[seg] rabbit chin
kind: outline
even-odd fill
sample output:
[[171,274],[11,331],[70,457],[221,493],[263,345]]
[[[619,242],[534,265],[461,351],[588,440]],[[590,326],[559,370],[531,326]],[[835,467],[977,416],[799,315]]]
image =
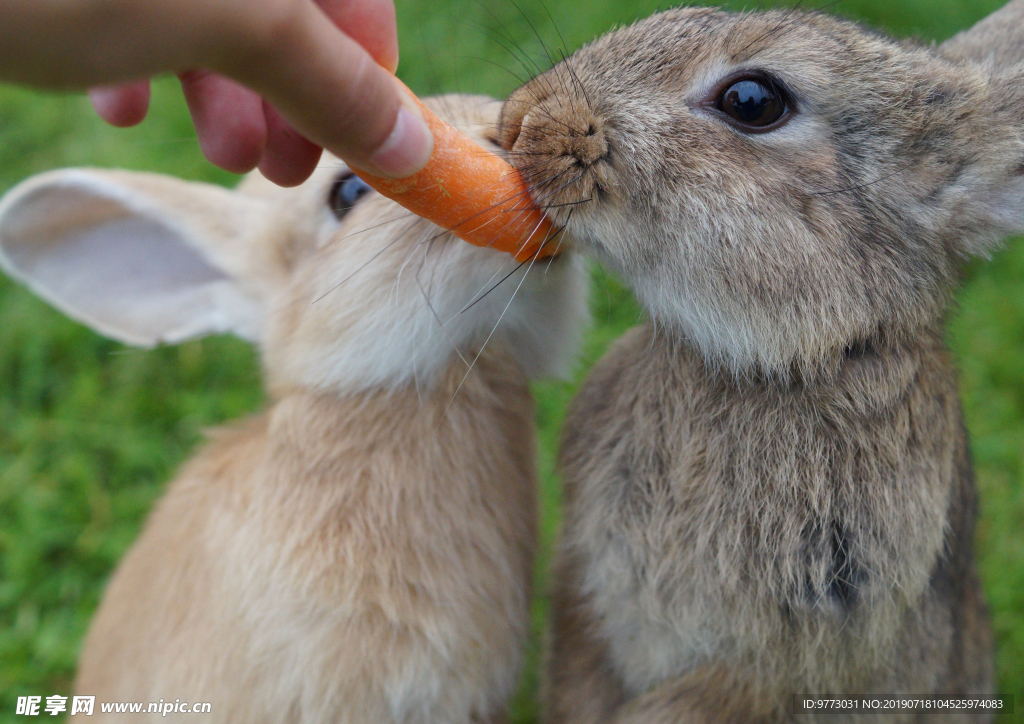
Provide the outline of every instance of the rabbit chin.
[[690,289],[686,278],[673,284],[641,279],[634,282],[637,296],[657,326],[678,342],[690,345],[700,353],[709,368],[727,372],[737,377],[755,376],[787,382],[795,375],[807,382],[834,373],[850,344],[872,341],[879,327],[868,320],[846,320],[839,318],[802,319],[800,314],[787,315],[746,302],[730,298],[726,293],[700,292]]
[[451,239],[420,252],[403,243],[390,248],[367,244],[369,249],[377,248],[372,264],[349,252],[334,258],[331,265],[312,264],[283,296],[279,309],[271,312],[263,348],[271,388],[302,387],[341,393],[414,386],[422,392],[430,390],[454,364],[469,369],[484,346],[500,346],[510,353],[530,378],[570,375],[588,310],[584,261],[573,254],[522,266],[506,255]]

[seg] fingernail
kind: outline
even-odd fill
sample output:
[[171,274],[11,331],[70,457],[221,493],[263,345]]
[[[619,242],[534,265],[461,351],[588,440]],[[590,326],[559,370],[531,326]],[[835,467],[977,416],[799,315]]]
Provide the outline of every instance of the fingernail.
[[387,140],[369,159],[370,164],[382,175],[394,178],[405,178],[413,175],[425,166],[433,152],[434,139],[424,120],[404,105],[400,107],[395,124]]

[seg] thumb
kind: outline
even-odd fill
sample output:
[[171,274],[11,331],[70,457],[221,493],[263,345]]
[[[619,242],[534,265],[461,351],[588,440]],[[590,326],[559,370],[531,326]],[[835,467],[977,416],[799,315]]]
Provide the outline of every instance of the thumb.
[[404,178],[420,170],[428,161],[433,149],[433,138],[414,102],[389,73],[378,65],[358,43],[338,29],[317,5],[310,1],[297,4],[298,10],[258,41],[246,58],[235,58],[217,69],[248,85],[266,97],[289,123],[310,140],[363,170],[386,177]]

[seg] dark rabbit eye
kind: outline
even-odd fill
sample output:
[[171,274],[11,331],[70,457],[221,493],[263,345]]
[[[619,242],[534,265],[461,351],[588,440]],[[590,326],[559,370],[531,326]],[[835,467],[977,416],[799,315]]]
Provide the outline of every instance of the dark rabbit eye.
[[715,107],[736,121],[744,130],[757,131],[773,130],[781,119],[787,114],[788,106],[783,92],[771,81],[761,78],[743,78],[729,84],[715,102]]
[[342,219],[347,213],[371,188],[367,183],[350,171],[336,180],[331,189],[328,200],[330,208],[337,219]]

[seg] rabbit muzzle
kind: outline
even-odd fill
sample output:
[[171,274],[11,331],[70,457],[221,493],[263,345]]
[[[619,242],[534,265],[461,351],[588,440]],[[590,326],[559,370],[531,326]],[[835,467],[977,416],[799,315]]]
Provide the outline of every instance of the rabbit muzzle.
[[582,212],[584,207],[592,206],[615,185],[611,161],[612,145],[605,118],[594,110],[582,87],[577,85],[568,68],[561,66],[549,72],[542,82],[534,82],[516,91],[504,104],[499,129],[499,140],[508,153],[511,163],[519,170],[530,189],[535,203],[563,224],[571,213]]

